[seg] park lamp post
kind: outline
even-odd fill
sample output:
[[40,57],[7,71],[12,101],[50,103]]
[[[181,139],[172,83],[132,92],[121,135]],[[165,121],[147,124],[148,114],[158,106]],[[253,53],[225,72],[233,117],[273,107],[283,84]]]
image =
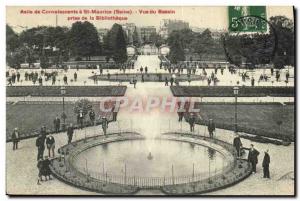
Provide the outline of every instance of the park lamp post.
[[239,89],[239,87],[235,86],[233,89],[233,90],[235,97],[235,133],[237,133],[237,100]]
[[64,97],[66,93],[66,87],[65,86],[61,86],[60,90],[61,90],[62,99],[63,105],[63,112],[61,118],[62,116],[63,122],[62,129],[65,130],[65,121],[66,117],[65,110],[65,106]]

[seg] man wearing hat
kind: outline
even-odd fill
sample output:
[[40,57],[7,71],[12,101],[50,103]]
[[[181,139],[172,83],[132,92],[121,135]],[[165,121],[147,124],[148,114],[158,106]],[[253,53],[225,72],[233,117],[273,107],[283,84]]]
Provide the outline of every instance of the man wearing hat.
[[68,143],[68,144],[71,143],[73,137],[74,131],[74,129],[72,123],[70,123],[70,125],[67,129]]
[[80,129],[84,128],[83,127],[83,121],[84,117],[83,110],[81,109],[78,114],[77,120],[78,118],[78,124],[80,124]]
[[256,173],[256,166],[258,162],[258,158],[259,152],[255,149],[253,144],[251,144],[251,147],[248,154],[248,161],[251,163],[252,167],[252,173]]
[[241,151],[242,143],[239,135],[236,133],[236,135],[233,141],[233,145],[235,148],[237,152],[237,156],[240,157],[241,155]]
[[14,150],[18,149],[18,144],[20,135],[17,127],[15,128],[14,129],[14,130],[12,134],[13,149]]
[[36,146],[38,149],[37,160],[42,159],[43,159],[43,156],[45,148],[44,143],[45,143],[45,139],[42,134],[39,134],[38,138],[36,140]]
[[102,128],[105,136],[107,131],[108,126],[108,122],[106,118],[107,117],[102,117]]
[[213,133],[215,130],[215,122],[214,124],[213,119],[209,119],[208,126],[208,130],[210,138],[213,138]]
[[52,152],[52,157],[55,157],[55,151],[54,153],[55,147],[55,141],[54,137],[50,134],[46,139],[46,144],[48,151],[48,156],[51,157],[51,150]]

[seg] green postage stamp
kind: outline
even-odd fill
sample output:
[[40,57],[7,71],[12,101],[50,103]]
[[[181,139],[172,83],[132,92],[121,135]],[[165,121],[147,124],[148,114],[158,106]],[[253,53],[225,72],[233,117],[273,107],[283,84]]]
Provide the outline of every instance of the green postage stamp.
[[266,14],[266,7],[264,6],[228,6],[229,27],[229,31],[234,32],[263,32],[267,31]]

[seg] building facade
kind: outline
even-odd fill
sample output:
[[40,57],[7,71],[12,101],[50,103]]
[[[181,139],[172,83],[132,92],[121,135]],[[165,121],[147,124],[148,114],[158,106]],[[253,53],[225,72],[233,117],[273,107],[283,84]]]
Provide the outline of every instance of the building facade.
[[141,40],[145,43],[149,42],[150,37],[152,34],[156,34],[156,27],[152,26],[143,26],[145,27],[140,27],[139,33],[140,35]]
[[161,35],[163,39],[167,39],[170,33],[173,31],[185,29],[189,29],[189,23],[181,20],[177,20],[166,19],[162,20],[160,24],[159,35]]
[[135,28],[136,30],[136,25],[133,23],[124,23],[126,24],[122,24],[123,31],[125,32],[129,45],[130,44],[133,42],[133,35]]
[[100,42],[104,42],[103,41],[104,36],[108,33],[109,29],[103,28],[99,28],[97,29]]

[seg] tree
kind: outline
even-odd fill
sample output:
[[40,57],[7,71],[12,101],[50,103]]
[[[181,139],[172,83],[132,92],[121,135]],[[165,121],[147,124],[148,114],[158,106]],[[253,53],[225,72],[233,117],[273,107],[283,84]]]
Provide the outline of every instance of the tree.
[[109,52],[110,50],[110,54],[116,63],[123,63],[127,61],[126,38],[125,40],[124,33],[124,32],[121,25],[115,23],[110,30],[107,35],[106,41]]
[[204,54],[211,52],[209,51],[213,45],[213,41],[214,42],[211,35],[211,31],[209,29],[205,29],[202,33],[198,35],[193,43],[193,47],[195,52],[201,57]]
[[19,38],[18,36],[9,25],[6,24],[6,50],[7,54],[9,54],[15,50],[19,45]]
[[149,37],[149,41],[154,44],[157,48],[159,47],[165,42],[160,35],[156,33],[152,33]]
[[26,61],[31,65],[35,61],[35,57],[40,59],[41,66],[48,67],[51,57],[55,64],[68,60],[69,48],[69,40],[68,33],[69,29],[65,27],[54,27],[40,26],[29,29],[25,30],[20,34],[20,44],[26,48]]
[[77,101],[76,100],[74,108],[74,112],[76,115],[79,114],[80,111],[82,111],[83,115],[84,118],[89,112],[92,108],[92,103],[87,99],[81,99]]
[[79,57],[86,57],[86,60],[90,60],[91,55],[92,56],[99,55],[101,54],[101,46],[99,38],[98,33],[94,25],[89,22],[85,21],[86,22],[77,22],[73,23],[69,34],[70,43],[70,47],[72,54],[73,55]]
[[185,56],[181,40],[180,39],[180,34],[177,32],[172,32],[170,35],[169,39],[168,37],[168,43],[170,47],[169,60],[170,58],[171,63],[175,63],[175,65],[178,61],[182,61],[185,60]]
[[269,33],[261,33],[245,34],[231,35],[227,34],[223,37],[223,41],[225,53],[228,61],[238,66],[245,62],[253,64],[251,65],[262,64],[268,64],[273,63],[276,68],[282,68],[286,65],[294,65],[294,28],[293,21],[285,17],[281,16],[270,17],[269,26]]
[[123,31],[121,26],[121,29],[119,29],[116,40],[116,47],[114,51],[113,58],[115,62],[119,63],[123,63],[127,61],[127,54],[126,43]]
[[48,68],[50,65],[49,58],[47,56],[43,55],[41,55],[40,60],[40,67],[43,68]]
[[288,17],[282,16],[275,16],[270,18],[269,22],[270,22],[273,28],[269,31],[274,31],[277,37],[277,41],[278,41],[274,59],[274,64],[275,68],[283,68],[285,64],[286,65],[290,65],[294,66],[295,56],[294,58],[295,53],[294,40],[295,42],[294,36],[295,32],[294,31],[294,24],[293,20],[286,18]]
[[11,52],[11,53],[7,55],[7,62],[8,66],[12,67],[17,69],[21,67],[21,63],[23,63],[25,59],[26,55],[26,53],[24,49],[24,47],[18,47],[20,48],[16,48],[14,52]]

